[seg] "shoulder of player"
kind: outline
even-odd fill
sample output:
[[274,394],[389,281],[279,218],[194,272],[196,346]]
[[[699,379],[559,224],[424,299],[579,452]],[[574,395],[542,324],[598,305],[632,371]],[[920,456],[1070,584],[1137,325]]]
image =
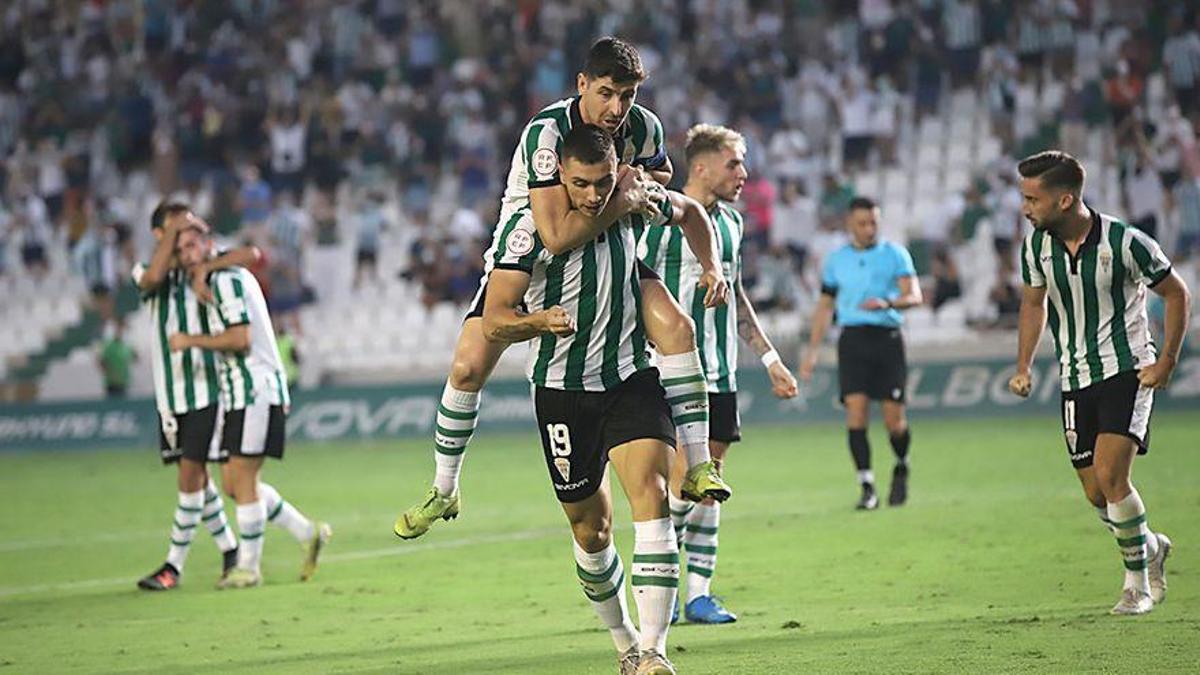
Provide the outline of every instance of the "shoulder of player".
[[648,108],[638,103],[634,103],[630,110],[629,115],[632,116],[637,115],[648,127],[661,124],[657,115]]
[[717,213],[735,222],[740,226],[743,224],[743,216],[731,203],[723,201],[717,201]]
[[532,117],[525,126],[525,135],[532,129],[536,128],[540,129],[548,125],[555,131],[562,134],[567,131],[562,126],[564,122],[569,124],[569,116],[570,106],[573,99],[568,98],[549,104]]
[[505,254],[520,257],[526,256],[531,253],[544,251],[544,245],[535,225],[531,207],[524,207],[514,212],[510,218],[509,227],[505,228],[503,245]]

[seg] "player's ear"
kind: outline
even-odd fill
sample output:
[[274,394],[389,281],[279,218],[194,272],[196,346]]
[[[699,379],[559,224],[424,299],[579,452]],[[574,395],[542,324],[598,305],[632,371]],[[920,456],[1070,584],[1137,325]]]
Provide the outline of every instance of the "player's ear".
[[586,89],[588,82],[588,78],[586,74],[580,71],[577,75],[577,89],[579,94],[582,95]]

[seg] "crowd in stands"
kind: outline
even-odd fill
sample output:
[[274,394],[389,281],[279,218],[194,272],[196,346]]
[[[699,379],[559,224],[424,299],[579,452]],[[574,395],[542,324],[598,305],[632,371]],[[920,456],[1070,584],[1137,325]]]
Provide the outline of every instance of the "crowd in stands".
[[[424,303],[463,302],[474,293],[518,131],[542,105],[574,92],[577,67],[594,37],[615,33],[637,44],[650,77],[637,96],[662,119],[679,184],[683,178],[682,140],[689,126],[700,121],[729,124],[747,136],[750,177],[742,204],[748,225],[746,286],[763,307],[802,312],[813,300],[822,255],[844,242],[840,219],[867,177],[896,168],[916,172],[922,123],[948,119],[953,95],[968,95],[988,123],[974,133],[997,137],[1004,153],[941,187],[936,212],[890,233],[912,245],[935,309],[965,294],[964,255],[994,256],[995,280],[981,297],[993,310],[974,317],[980,325],[1011,324],[1020,290],[1015,253],[1023,226],[1012,158],[1056,145],[1078,155],[1091,172],[1092,204],[1152,231],[1177,258],[1200,249],[1200,17],[1193,4],[1159,0],[867,0],[836,2],[765,0],[522,0],[348,0],[203,2],[199,0],[24,0],[0,11],[0,275],[42,275],[59,252],[85,281],[102,316],[112,317],[111,296],[135,260],[149,254],[148,213],[166,195],[188,200],[228,242],[254,242],[267,253],[260,275],[281,323],[298,332],[297,307],[326,298],[335,275],[350,289],[397,273],[419,285]],[[334,250],[352,252],[349,266],[331,264]]]

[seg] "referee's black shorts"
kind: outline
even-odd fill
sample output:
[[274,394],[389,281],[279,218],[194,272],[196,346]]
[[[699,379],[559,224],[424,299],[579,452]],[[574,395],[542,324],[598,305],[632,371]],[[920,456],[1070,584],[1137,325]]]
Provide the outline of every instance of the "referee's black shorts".
[[844,402],[846,396],[853,394],[865,394],[872,400],[904,402],[907,379],[907,368],[903,340],[900,329],[877,326],[850,326],[843,328],[838,343],[838,365],[840,388],[840,398]]

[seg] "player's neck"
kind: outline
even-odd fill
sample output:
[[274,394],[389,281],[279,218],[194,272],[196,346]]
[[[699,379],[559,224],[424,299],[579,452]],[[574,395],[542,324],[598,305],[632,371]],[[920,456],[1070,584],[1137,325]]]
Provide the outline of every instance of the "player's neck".
[[1066,243],[1075,244],[1083,241],[1088,234],[1093,223],[1090,211],[1081,201],[1077,207],[1065,220],[1062,226],[1057,233],[1060,239]]
[[683,188],[683,193],[700,203],[706,211],[711,211],[719,201],[719,197],[711,190],[692,181],[688,181]]

